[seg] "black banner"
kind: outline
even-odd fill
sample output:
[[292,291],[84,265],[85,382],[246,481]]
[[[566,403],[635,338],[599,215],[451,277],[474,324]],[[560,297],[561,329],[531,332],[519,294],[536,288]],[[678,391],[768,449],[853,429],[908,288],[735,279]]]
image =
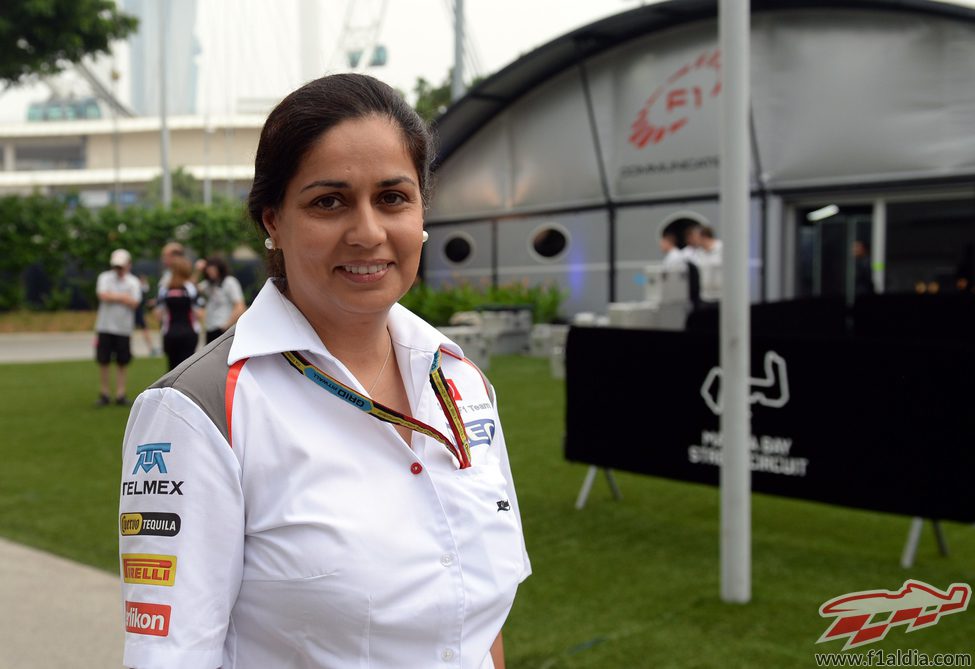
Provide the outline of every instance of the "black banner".
[[[751,423],[752,490],[858,508],[931,518],[975,522],[975,346],[959,341],[921,342],[785,336],[752,338]],[[566,348],[567,426],[565,455],[568,460],[673,479],[716,485],[719,481],[721,389],[717,336],[713,333],[631,330],[572,327]]]

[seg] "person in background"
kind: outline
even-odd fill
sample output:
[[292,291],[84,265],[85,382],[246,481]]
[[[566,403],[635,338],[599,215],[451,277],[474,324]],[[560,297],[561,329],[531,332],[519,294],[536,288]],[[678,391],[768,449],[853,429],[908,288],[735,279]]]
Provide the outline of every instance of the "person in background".
[[[248,209],[268,250],[268,281],[233,329],[144,392],[132,409],[124,440],[120,513],[162,513],[182,520],[182,529],[166,537],[131,535],[120,537],[126,628],[124,666],[206,669],[370,668],[375,669],[505,669],[501,631],[521,581],[531,573],[505,441],[492,386],[453,341],[398,303],[414,282],[420,264],[434,144],[426,124],[393,88],[365,74],[338,74],[311,81],[284,99],[267,117],[258,146]],[[146,569],[147,555],[171,568]],[[145,495],[147,489],[174,491],[178,494]]]
[[175,242],[169,242],[163,246],[160,257],[163,268],[158,287],[160,291],[168,286],[172,273],[173,264],[180,259],[186,259],[185,249],[181,243]]
[[702,263],[720,265],[722,261],[722,250],[723,244],[721,240],[717,239],[713,228],[709,226],[697,226],[697,235],[696,240],[698,249],[697,254]]
[[185,258],[175,258],[170,266],[171,272],[167,286],[160,289],[156,308],[162,323],[162,333],[163,349],[167,357],[170,371],[195,352],[199,338],[199,320],[197,312],[198,291],[192,280],[192,271],[189,261]]
[[205,277],[199,284],[200,293],[205,302],[205,314],[206,344],[210,343],[231,327],[244,312],[246,308],[242,289],[238,280],[230,274],[226,261],[218,256],[212,256],[204,260],[197,260],[196,269]]
[[873,276],[870,259],[870,248],[863,240],[857,240],[853,242],[851,250],[854,262],[854,285],[855,295],[871,295],[876,292],[873,280]]
[[683,249],[679,247],[679,240],[676,232],[672,230],[665,230],[661,235],[659,243],[660,249],[664,256],[663,260],[664,266],[679,266],[686,265],[687,261],[687,255]]
[[111,269],[101,273],[97,278],[96,291],[99,303],[96,319],[96,357],[100,371],[100,391],[97,406],[110,405],[110,363],[114,358],[116,365],[115,404],[127,406],[126,389],[126,376],[127,366],[131,359],[130,339],[135,323],[135,311],[142,298],[139,280],[130,273],[131,255],[125,249],[117,249],[111,253],[110,262]]

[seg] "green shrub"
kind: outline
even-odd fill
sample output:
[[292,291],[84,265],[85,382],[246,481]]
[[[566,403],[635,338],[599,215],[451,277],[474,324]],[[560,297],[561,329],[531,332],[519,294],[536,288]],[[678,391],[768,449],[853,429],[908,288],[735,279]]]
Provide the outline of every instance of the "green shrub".
[[[94,296],[93,274],[106,269],[109,253],[116,248],[127,248],[135,260],[156,260],[163,244],[174,239],[181,241],[201,257],[215,253],[229,254],[243,244],[258,250],[260,241],[241,204],[224,201],[208,206],[178,201],[171,209],[134,207],[119,211],[111,207],[95,211],[72,204],[76,197],[47,197],[35,194],[30,196],[0,196],[0,247],[5,250],[0,256],[0,312],[21,308],[61,309],[68,305],[73,291],[79,290],[91,300]],[[41,268],[50,282],[51,289],[28,306],[24,277],[26,270],[35,266]]]
[[495,286],[488,285],[476,286],[467,282],[435,288],[419,281],[400,301],[400,303],[435,326],[447,325],[451,316],[457,312],[475,310],[482,307],[513,306],[531,306],[535,323],[550,323],[558,318],[559,308],[567,295],[555,284],[529,286],[526,282],[506,284]]

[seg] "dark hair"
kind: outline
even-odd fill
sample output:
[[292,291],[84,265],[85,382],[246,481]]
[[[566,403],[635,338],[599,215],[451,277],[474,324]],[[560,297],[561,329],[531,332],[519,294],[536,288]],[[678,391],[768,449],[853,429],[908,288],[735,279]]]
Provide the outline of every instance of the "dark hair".
[[[426,124],[397,91],[381,81],[366,75],[349,73],[332,75],[313,80],[285,97],[269,115],[262,130],[256,154],[254,179],[248,200],[249,215],[261,232],[267,236],[263,223],[264,210],[278,208],[284,200],[287,187],[310,148],[323,134],[342,122],[374,115],[386,116],[400,128],[406,148],[416,169],[423,205],[428,204],[430,192],[430,166],[434,151],[432,135]],[[268,276],[285,278],[284,259],[281,250],[272,250],[267,254]]]
[[229,274],[229,269],[225,260],[219,256],[211,256],[206,259],[206,267],[216,267],[218,278],[215,285],[220,286]]

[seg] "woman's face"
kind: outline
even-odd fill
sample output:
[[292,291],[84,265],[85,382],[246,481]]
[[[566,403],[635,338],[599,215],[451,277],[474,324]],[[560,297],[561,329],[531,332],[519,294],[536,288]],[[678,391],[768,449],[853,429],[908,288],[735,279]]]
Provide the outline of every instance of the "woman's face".
[[378,115],[342,122],[321,136],[308,152],[287,187],[283,204],[276,210],[265,210],[264,225],[285,258],[289,296],[310,320],[383,314],[409,290],[417,273],[422,243],[423,208],[418,176],[399,129],[392,121]]
[[209,281],[213,282],[217,282],[219,278],[219,271],[215,265],[207,265],[204,271],[206,276]]

